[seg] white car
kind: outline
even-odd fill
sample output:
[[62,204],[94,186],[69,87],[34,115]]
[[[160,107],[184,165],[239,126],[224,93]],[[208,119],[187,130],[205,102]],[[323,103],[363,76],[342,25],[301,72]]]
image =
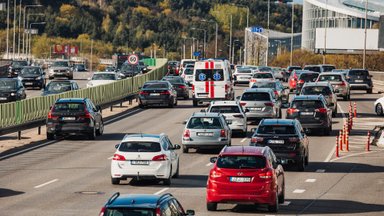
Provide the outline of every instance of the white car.
[[220,113],[225,116],[225,119],[229,127],[232,131],[233,132],[241,132],[241,133],[245,138],[247,134],[247,118],[245,112],[238,102],[236,101],[212,101],[207,109],[207,112],[218,113]]
[[181,77],[184,78],[185,82],[189,85],[191,85],[193,81],[193,78],[194,64],[187,64],[183,70],[181,74]]
[[257,82],[265,82],[274,81],[275,79],[275,78],[272,72],[255,72],[249,82],[249,88],[252,88],[253,84]]
[[384,97],[380,97],[382,98],[378,98],[374,103],[375,111],[378,116],[383,116],[384,114]]
[[87,88],[111,83],[116,81],[120,79],[117,73],[113,72],[95,72],[92,77],[88,79],[89,81],[87,84]]
[[129,178],[133,178],[137,180],[146,179],[153,179],[163,181],[163,185],[170,185],[172,177],[177,178],[179,175],[179,157],[175,150],[180,149],[180,145],[173,145],[166,134],[155,135],[151,134],[133,134],[131,135],[126,135],[121,142],[122,143],[116,145],[116,151],[111,162],[111,180],[112,184],[119,184],[121,180],[125,180]]
[[235,71],[232,76],[233,76],[234,84],[235,85],[239,83],[244,83],[248,84],[250,80],[251,79],[253,74],[253,70],[249,67],[236,67]]

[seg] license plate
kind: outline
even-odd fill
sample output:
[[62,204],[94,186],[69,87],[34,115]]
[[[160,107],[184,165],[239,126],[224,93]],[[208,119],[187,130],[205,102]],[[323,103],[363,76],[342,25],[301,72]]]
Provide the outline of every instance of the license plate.
[[268,143],[273,144],[284,144],[284,140],[268,140]]
[[207,97],[208,95],[208,93],[198,93],[197,95],[200,97]]
[[73,117],[62,117],[62,120],[75,120],[77,118]]
[[149,165],[149,161],[145,160],[132,160],[131,163],[131,165]]
[[313,115],[315,113],[311,112],[301,112],[301,115]]
[[355,82],[363,82],[363,80],[355,80]]
[[232,120],[227,120],[227,122],[226,120],[227,124],[232,124]]
[[33,85],[33,83],[31,82],[26,82],[25,85]]
[[213,133],[205,132],[201,132],[196,134],[199,136],[213,136]]
[[263,109],[261,108],[249,108],[249,110],[256,111],[261,111]]
[[230,177],[230,182],[234,182],[247,183],[251,182],[251,177]]
[[8,99],[4,97],[0,97],[0,100],[6,100]]
[[149,95],[154,96],[159,96],[161,94],[159,93],[152,93]]
[[57,72],[56,75],[63,75],[63,73],[61,73]]

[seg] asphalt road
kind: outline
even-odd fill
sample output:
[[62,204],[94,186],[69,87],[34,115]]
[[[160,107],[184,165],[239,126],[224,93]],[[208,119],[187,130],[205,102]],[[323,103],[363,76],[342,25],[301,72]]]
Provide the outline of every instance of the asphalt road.
[[[126,181],[121,185],[111,185],[110,180],[110,160],[115,150],[114,146],[128,133],[157,133],[166,132],[174,144],[181,143],[181,137],[184,126],[182,122],[194,112],[199,111],[201,107],[196,108],[192,107],[192,101],[179,101],[179,105],[173,109],[167,108],[154,108],[139,111],[124,119],[106,125],[104,135],[93,141],[82,140],[77,138],[66,140],[7,159],[0,161],[0,215],[37,215],[41,216],[48,215],[62,216],[69,215],[97,215],[105,202],[114,192],[149,194],[171,193],[180,200],[185,209],[194,209],[197,215],[270,215],[262,206],[237,205],[231,204],[219,205],[217,212],[207,212],[205,201],[207,175],[211,167],[208,159],[218,153],[208,151],[184,154],[179,150],[180,160],[180,179],[174,179],[170,188],[150,182],[135,183]],[[339,115],[333,119],[333,132],[331,136],[323,137],[310,133],[310,162],[304,173],[286,169],[286,202],[280,206],[279,214],[308,215],[346,215],[350,214],[359,215],[384,215],[384,181],[383,152],[374,152],[353,157],[335,160],[333,155],[336,131],[340,130],[343,121],[341,112],[348,110],[349,102],[339,101]],[[361,116],[375,116],[372,112],[372,102],[381,95],[375,94],[368,95],[360,91],[352,93],[352,101],[358,102],[358,109]],[[232,145],[248,145],[249,139],[240,137],[232,139]],[[246,86],[240,87],[236,86],[238,94]]]

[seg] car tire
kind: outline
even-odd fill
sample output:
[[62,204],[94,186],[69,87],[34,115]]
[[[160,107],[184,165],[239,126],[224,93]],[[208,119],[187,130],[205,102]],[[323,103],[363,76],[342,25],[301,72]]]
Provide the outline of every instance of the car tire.
[[174,106],[174,101],[172,101],[174,100],[170,101],[168,106],[169,108],[173,108]]
[[184,100],[188,100],[189,99],[189,95],[185,95],[187,96],[184,96]]
[[173,177],[174,178],[178,178],[179,176],[179,172],[180,164],[179,166],[179,161],[178,159],[176,172]]
[[283,182],[282,188],[282,192],[281,193],[278,197],[278,203],[280,203],[281,204],[285,202],[285,182]]
[[198,106],[198,102],[195,100],[193,100],[193,107],[197,107]]
[[379,116],[383,116],[383,108],[381,104],[382,103],[378,103],[375,108],[376,114]]
[[189,152],[189,148],[185,146],[182,147],[182,152],[184,153],[188,153]]
[[367,94],[372,94],[372,89],[369,89],[365,92],[367,92]]
[[46,133],[47,140],[54,140],[55,138],[55,134],[51,133]]
[[323,131],[323,135],[325,136],[329,136],[330,134],[331,129],[328,127],[329,128],[324,128]]
[[69,80],[73,80],[73,76],[69,76],[68,78]]
[[96,130],[96,134],[97,136],[101,136],[103,134],[104,128],[104,124],[102,120],[101,122],[98,129]]
[[297,171],[300,171],[301,172],[305,170],[305,160],[302,156],[301,158],[298,162],[297,160]]
[[163,185],[168,186],[172,185],[171,184],[172,179],[171,181],[172,177],[172,166],[170,170],[169,177],[168,178],[163,180]]
[[268,205],[268,211],[270,212],[274,212],[274,213],[278,212],[278,206],[279,208],[278,201],[278,192],[276,192],[276,196],[275,200],[276,200],[274,204],[272,205]]
[[335,110],[336,111],[332,112],[332,117],[336,117],[337,113],[337,105],[335,108]]
[[139,108],[144,109],[145,109],[145,106],[141,103],[139,103]]
[[207,210],[210,211],[216,211],[217,209],[217,203],[211,202],[207,202],[206,207],[207,205]]
[[48,79],[51,80],[55,77],[50,77],[49,75]]
[[309,153],[308,153],[305,158],[305,165],[308,165],[309,163]]
[[279,112],[279,117],[277,117],[281,119],[282,117],[282,111],[280,107]]
[[88,137],[89,140],[95,140],[96,136],[96,131],[95,127],[93,127],[91,132],[89,132]]
[[117,185],[120,184],[120,178],[112,178],[111,176],[111,182],[113,185]]
[[177,97],[175,100],[174,106],[177,106],[178,102]]

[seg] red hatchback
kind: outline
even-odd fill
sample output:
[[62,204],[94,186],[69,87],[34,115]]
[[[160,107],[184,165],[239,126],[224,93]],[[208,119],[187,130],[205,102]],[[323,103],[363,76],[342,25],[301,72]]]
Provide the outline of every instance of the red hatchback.
[[277,160],[273,152],[269,147],[242,146],[224,147],[218,157],[214,157],[209,160],[215,165],[210,172],[207,184],[207,195],[206,199],[208,211],[216,211],[218,203],[260,204],[267,204],[269,212],[278,212],[278,203],[283,203],[285,198],[285,186],[284,171],[282,165]]

